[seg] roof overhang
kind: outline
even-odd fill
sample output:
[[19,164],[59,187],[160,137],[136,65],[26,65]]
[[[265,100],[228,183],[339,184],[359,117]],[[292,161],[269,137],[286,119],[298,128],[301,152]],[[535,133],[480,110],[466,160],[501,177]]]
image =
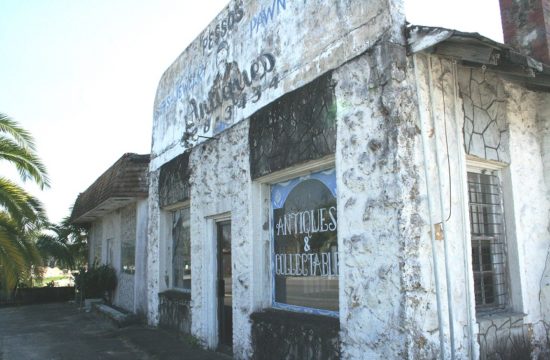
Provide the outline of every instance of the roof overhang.
[[465,66],[476,67],[482,67],[500,74],[505,78],[513,82],[518,83],[530,89],[548,92],[550,91],[550,70],[549,66],[521,53],[509,46],[492,40],[477,33],[468,33],[450,29],[410,25],[408,29],[408,49],[409,53],[423,52],[436,54],[444,57],[453,58]]
[[149,155],[125,154],[101,175],[89,188],[78,196],[74,205],[71,216],[71,223],[90,223],[107,214],[113,211],[137,201],[146,198],[148,194],[148,177]]
[[138,201],[144,197],[115,197],[113,198],[109,198],[98,205],[94,208],[81,215],[77,218],[70,220],[74,223],[91,223],[101,218],[109,213]]

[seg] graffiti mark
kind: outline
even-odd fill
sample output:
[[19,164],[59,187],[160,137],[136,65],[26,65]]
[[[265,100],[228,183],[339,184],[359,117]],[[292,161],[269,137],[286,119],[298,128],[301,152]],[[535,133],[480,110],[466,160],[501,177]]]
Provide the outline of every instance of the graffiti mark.
[[198,85],[202,82],[206,71],[206,66],[202,64],[199,68],[179,78],[175,83],[174,91],[163,99],[155,109],[155,117],[159,118],[159,116],[167,111],[169,107],[173,105],[177,100],[185,96],[190,92]]
[[[186,100],[181,98],[176,105],[176,118],[185,123],[186,127],[184,138],[184,142],[188,143],[200,133],[206,134],[212,131],[218,133],[233,123],[233,114],[236,109],[243,109],[250,103],[255,103],[259,101],[265,88],[276,88],[279,82],[277,74],[273,74],[276,62],[275,58],[271,53],[265,52],[256,57],[245,70],[241,70],[236,62],[227,62],[227,46],[223,41],[219,46],[216,57],[217,74],[205,99],[201,101],[194,98]],[[269,80],[267,74],[271,74]]]
[[274,17],[279,14],[286,9],[286,0],[273,0],[272,5],[265,8],[263,6],[258,13],[254,16],[252,16],[249,26],[250,30],[250,36],[257,32],[262,27],[266,28],[269,22],[273,21]]
[[235,3],[234,8],[227,13],[223,19],[214,26],[211,27],[201,35],[201,41],[203,53],[208,53],[222,41],[235,29],[237,24],[244,18],[243,2],[240,0]]

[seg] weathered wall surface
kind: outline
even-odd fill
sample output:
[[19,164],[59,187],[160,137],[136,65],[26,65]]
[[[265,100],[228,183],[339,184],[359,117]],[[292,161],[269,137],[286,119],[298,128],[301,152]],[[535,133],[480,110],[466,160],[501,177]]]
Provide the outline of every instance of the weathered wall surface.
[[134,291],[134,311],[145,319],[147,312],[147,237],[148,215],[148,203],[147,199],[142,199],[137,202],[136,207],[136,259],[135,257],[136,265]]
[[409,357],[428,358],[433,356],[431,340],[425,338],[424,324],[415,324],[414,317],[421,316],[426,320],[426,312],[414,312],[422,309],[422,298],[430,290],[423,287],[423,276],[430,277],[418,261],[422,248],[422,227],[425,222],[420,213],[419,202],[419,173],[418,134],[414,90],[409,83],[407,63],[404,47],[389,43],[381,43],[362,56],[335,71],[337,110],[337,143],[336,162],[338,197],[338,232],[340,267],[340,316],[342,357],[346,359],[387,357],[392,358],[405,358]]
[[[114,304],[129,311],[134,311],[134,298],[135,294],[134,283],[135,283],[134,274],[126,273],[123,271],[122,262],[120,266],[117,270],[118,281],[115,295]],[[120,223],[117,225],[120,226],[120,238],[115,240],[115,246],[121,248],[121,257],[122,255],[122,243],[133,243],[135,250],[136,240],[136,205],[132,204],[121,209],[120,210]]]
[[[539,94],[537,118],[540,131],[542,154],[544,179],[546,186],[546,195],[550,195],[550,94]],[[550,331],[550,303],[550,247],[547,251],[547,255],[544,274],[540,281],[541,289],[540,297],[541,311],[544,321],[546,333]]]
[[253,288],[251,268],[255,257],[250,255],[252,251],[252,239],[250,235],[250,190],[251,184],[249,168],[248,122],[243,122],[219,135],[217,140],[206,142],[193,149],[190,158],[192,173],[190,180],[191,186],[191,218],[192,280],[192,333],[210,346],[214,346],[214,339],[218,335],[212,331],[217,327],[214,316],[216,307],[215,282],[216,243],[213,231],[215,224],[211,217],[225,213],[230,214],[232,242],[231,246],[233,266],[232,270],[233,298],[233,347],[234,357],[238,359],[246,359],[250,357],[251,345],[249,316],[253,309],[250,293]]
[[[421,115],[426,123],[428,137],[427,156],[431,194],[434,204],[433,223],[444,222],[449,253],[448,264],[451,272],[449,285],[445,276],[443,242],[437,241],[437,254],[439,258],[443,317],[447,351],[449,351],[448,337],[450,332],[449,309],[451,305],[455,337],[455,347],[459,356],[466,358],[471,351],[476,356],[494,356],[495,345],[508,343],[514,335],[521,335],[536,343],[544,342],[546,332],[541,309],[543,302],[541,289],[550,238],[548,231],[548,212],[550,208],[541,159],[541,138],[537,120],[537,95],[505,81],[492,72],[458,66],[455,70],[452,61],[426,56],[417,56],[418,64]],[[496,161],[500,163],[506,226],[509,281],[509,305],[507,311],[494,315],[476,315],[471,264],[471,250],[468,212],[465,174],[467,161],[466,154],[480,161]],[[423,251],[419,259],[423,267],[434,267],[427,251]],[[431,296],[424,299],[424,307],[435,308],[435,298]],[[420,284],[429,292],[433,293],[437,286],[431,281]],[[418,325],[431,315],[418,313],[413,319]],[[450,296],[451,302],[447,302],[447,286],[451,286]],[[435,322],[423,328],[428,332]],[[433,94],[431,99],[429,88],[430,80]],[[438,164],[442,175],[438,178]]]
[[[430,56],[416,55],[418,100],[420,109],[418,124],[425,134],[426,151],[421,155],[426,164],[422,166],[423,187],[421,193],[424,211],[423,219],[426,224],[433,223],[445,231],[440,240],[435,239],[435,259],[432,254],[431,237],[431,228],[427,225],[422,232],[422,243],[418,261],[421,269],[428,269],[419,285],[425,292],[416,305],[410,321],[425,332],[416,340],[422,344],[422,338],[430,339],[433,350],[439,350],[439,333],[429,330],[438,328],[442,331],[445,355],[450,357],[452,332],[457,356],[467,359],[471,352],[475,358],[477,351],[473,318],[469,315],[474,313],[473,287],[471,271],[464,261],[471,257],[470,244],[465,242],[465,237],[469,232],[466,187],[466,169],[464,139],[470,135],[462,130],[466,119],[457,83],[457,72],[452,61]],[[442,325],[437,318],[437,292],[439,290]],[[439,285],[435,279],[436,261],[439,274]],[[428,206],[428,200],[432,205],[431,215]]]
[[161,257],[159,244],[161,235],[161,216],[159,204],[159,177],[160,169],[149,173],[148,223],[147,232],[147,300],[147,317],[149,325],[157,325],[159,320],[159,301],[158,294],[160,291],[160,261]]
[[510,182],[512,191],[510,195],[513,206],[513,212],[515,231],[515,242],[510,241],[514,247],[509,253],[518,259],[517,271],[519,280],[512,284],[512,292],[521,291],[521,302],[517,301],[518,305],[522,305],[525,315],[524,322],[533,328],[533,335],[536,340],[542,342],[547,339],[548,323],[540,323],[546,315],[540,312],[546,307],[541,296],[541,291],[547,290],[547,285],[542,283],[550,247],[550,204],[548,194],[548,188],[545,183],[542,159],[540,129],[537,125],[537,111],[538,107],[536,94],[515,85],[507,83],[505,89],[508,98],[507,111],[510,129]]
[[101,220],[96,220],[91,226],[89,233],[89,239],[90,243],[89,248],[89,264],[96,264],[94,263],[100,264],[102,257],[102,251],[103,229],[102,225]]
[[327,3],[320,0],[309,1],[265,0],[260,1],[244,0],[233,0],[210,25],[180,56],[163,75],[159,85],[155,103],[151,168],[155,170],[165,162],[182,153],[184,149],[205,140],[197,136],[211,136],[246,118],[262,107],[284,94],[297,88],[365,51],[381,37],[392,40],[400,39],[404,18],[398,0],[365,1],[359,0],[343,0]]
[[[90,234],[91,247],[90,258],[92,262],[97,259],[96,265],[107,264],[107,259],[111,257],[111,264],[117,272],[117,287],[114,294],[113,303],[128,311],[143,315],[146,313],[147,299],[145,289],[146,277],[146,242],[145,231],[147,227],[147,200],[143,199],[111,212],[95,220],[92,224]],[[123,237],[126,241],[135,243],[135,274],[126,273],[122,272],[121,254]],[[110,248],[106,245],[109,238],[111,242]]]
[[191,328],[191,293],[183,293],[179,291],[169,290],[159,294],[159,327],[179,332],[185,334],[190,334]]
[[484,159],[510,163],[508,144],[509,133],[506,106],[507,102],[503,81],[494,73],[464,67],[460,67],[458,79],[460,92],[463,101],[464,121],[464,145],[466,153]]
[[333,360],[340,359],[339,320],[333,317],[287,312],[283,312],[276,310],[265,310],[251,315],[252,327],[252,341],[254,345],[253,359],[262,360],[289,360],[293,359],[310,360],[322,359]]

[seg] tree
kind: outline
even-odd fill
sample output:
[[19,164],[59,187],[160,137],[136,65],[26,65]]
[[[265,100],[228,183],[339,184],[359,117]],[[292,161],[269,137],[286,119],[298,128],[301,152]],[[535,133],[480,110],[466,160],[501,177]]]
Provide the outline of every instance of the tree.
[[[41,265],[41,257],[34,240],[36,232],[46,223],[46,215],[39,200],[34,197],[15,182],[5,177],[0,175],[0,284],[9,289],[13,288],[21,276],[31,271],[34,265]],[[0,162],[6,162],[14,166],[23,181],[33,180],[41,189],[49,186],[49,181],[45,167],[37,155],[33,139],[29,132],[22,128],[14,121],[5,115],[0,113]]]
[[38,237],[37,245],[46,262],[52,262],[61,267],[75,270],[84,266],[87,261],[87,230],[83,225],[69,223],[71,218],[67,217],[62,220],[60,224],[49,224],[43,232]]

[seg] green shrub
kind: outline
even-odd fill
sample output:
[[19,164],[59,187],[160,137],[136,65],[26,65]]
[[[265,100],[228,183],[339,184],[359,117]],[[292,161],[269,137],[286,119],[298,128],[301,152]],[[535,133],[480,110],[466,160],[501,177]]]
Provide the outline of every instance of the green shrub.
[[109,301],[113,292],[116,288],[117,282],[116,272],[113,267],[106,265],[99,266],[93,266],[87,270],[82,268],[79,273],[75,277],[75,286],[83,298],[103,298],[107,297],[106,300]]

